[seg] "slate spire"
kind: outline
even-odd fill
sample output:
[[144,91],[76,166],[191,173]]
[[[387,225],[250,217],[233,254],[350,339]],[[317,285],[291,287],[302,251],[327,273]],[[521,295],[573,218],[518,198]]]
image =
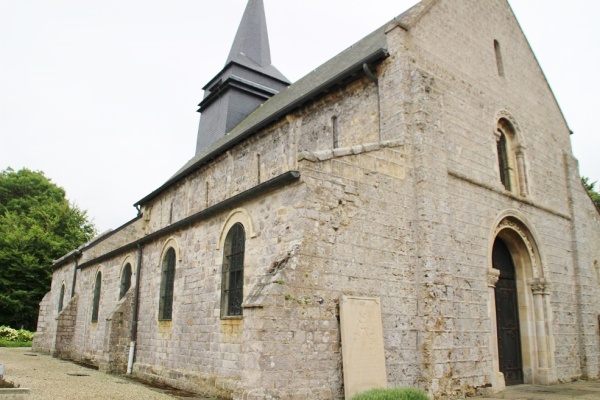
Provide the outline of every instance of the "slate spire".
[[267,66],[271,64],[269,43],[263,0],[250,0],[248,3],[236,35],[228,58],[226,63],[233,61],[244,63],[248,58],[261,66]]
[[249,0],[247,5],[225,65],[224,69],[204,87],[205,94],[198,111],[202,113],[198,133],[196,154],[201,153],[229,132],[266,100],[286,87],[290,84],[289,80],[271,64],[270,49],[263,0]]

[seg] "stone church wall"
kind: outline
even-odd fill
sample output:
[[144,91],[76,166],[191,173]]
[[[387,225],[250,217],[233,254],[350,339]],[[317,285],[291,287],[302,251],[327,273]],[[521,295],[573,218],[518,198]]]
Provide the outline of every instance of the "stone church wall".
[[51,317],[50,307],[52,292],[47,292],[43,298],[39,305],[39,313],[36,332],[34,333],[34,337],[32,345],[32,350],[36,352],[49,353],[52,346],[52,338],[53,340],[56,325],[55,324]]
[[85,250],[78,261],[80,265],[88,261],[93,260],[109,252],[134,241],[142,236],[143,236],[143,220],[135,219],[112,231],[110,231],[100,235],[87,245]]
[[[413,284],[416,272],[414,268],[415,246],[412,225],[414,214],[414,198],[410,191],[412,162],[409,149],[399,142],[363,145],[363,152],[339,156],[316,153],[317,161],[302,161],[301,169],[308,192],[305,202],[307,224],[297,273],[291,277],[284,301],[284,308],[294,313],[292,320],[298,327],[296,332],[280,337],[282,353],[275,351],[268,355],[274,362],[284,354],[295,359],[293,374],[281,387],[302,387],[301,381],[328,388],[336,398],[343,395],[339,322],[339,299],[342,294],[381,297],[389,384],[404,385],[414,384],[417,379],[419,367],[417,345],[420,322],[418,318],[416,295],[418,288]],[[290,336],[301,340],[284,350]]]
[[[231,214],[224,211],[189,228],[145,246],[144,250],[140,294],[140,317],[135,372],[148,378],[199,390],[199,386],[207,385],[231,391],[237,389],[242,371],[242,347],[246,333],[244,324],[253,317],[245,310],[243,319],[221,320],[220,314],[222,246],[219,238],[225,234],[222,230]],[[293,205],[297,202],[298,188],[290,187],[268,193],[268,203],[263,195],[242,205],[243,214],[251,217],[245,222],[246,238],[246,250],[244,264],[245,286],[251,291],[271,265],[274,260],[286,252],[291,243],[298,240],[299,230],[289,222],[294,220]],[[172,321],[158,321],[158,299],[160,284],[160,268],[161,256],[166,246],[173,246],[177,253]]]
[[[73,359],[98,366],[105,358],[103,350],[106,335],[111,333],[112,316],[119,303],[120,282],[122,267],[127,263],[132,264],[132,285],[135,280],[136,252],[129,252],[90,266],[79,271],[77,281],[77,292],[79,296],[79,305],[77,315],[77,327],[73,341]],[[99,271],[102,275],[102,280],[98,318],[98,322],[91,322],[92,315],[94,288],[96,280],[96,276]]]
[[572,252],[571,258],[576,265],[574,269],[574,296],[581,304],[577,318],[577,324],[582,328],[578,334],[578,350],[583,378],[595,379],[600,378],[600,305],[598,301],[600,294],[600,212],[594,205],[581,184],[577,173],[577,161],[566,154],[565,161],[571,174],[567,184],[571,189],[572,196],[571,201],[573,225],[570,232]]
[[56,331],[54,345],[52,351],[52,355],[55,357],[68,359],[71,358],[72,352],[72,344],[76,329],[76,325],[77,321],[76,318],[78,307],[78,297],[76,294],[58,315],[56,318]]
[[[266,341],[263,331],[246,330],[246,324],[262,326],[262,321],[256,319],[264,305],[246,308],[244,321],[220,320],[220,265],[222,261],[222,250],[218,246],[219,236],[229,214],[225,212],[143,247],[140,318],[135,372],[151,379],[191,387],[208,384],[233,391],[239,386],[239,381],[260,373],[264,361],[257,361],[251,355],[256,346],[274,346],[273,340]],[[241,192],[297,166],[297,142],[316,132],[323,139],[323,148],[331,151],[333,144],[331,117],[337,113],[340,144],[360,144],[363,139],[376,140],[378,135],[375,91],[369,80],[362,79],[348,87],[338,90],[242,143],[144,207],[145,233],[150,233]],[[305,196],[304,189],[291,187],[279,193],[271,193],[243,205],[244,212],[250,217],[256,237],[247,237],[245,272],[250,293],[258,285],[263,285],[269,268],[301,243],[306,230],[307,210],[297,210],[296,205]],[[168,240],[179,250],[175,281],[174,314],[172,321],[158,321],[158,296],[160,284],[160,258]],[[364,156],[362,161],[372,168],[390,163],[383,156],[379,158]],[[264,373],[262,383],[272,387],[276,375],[272,370]],[[279,283],[267,282],[268,292],[282,288],[284,283],[276,279]],[[319,140],[306,142],[304,147],[318,150]],[[389,157],[398,150],[390,148],[382,151]],[[317,373],[306,370],[316,381]],[[289,359],[287,365],[291,362],[297,363],[298,359]],[[399,167],[393,172],[404,174]],[[285,292],[278,301],[285,301]]]
[[[513,17],[502,2],[491,2],[485,6],[468,2],[438,2],[410,33],[410,41],[406,40],[406,32],[397,28],[387,34],[391,48],[402,50],[402,55],[415,62],[414,68],[395,58],[394,50],[383,71],[383,86],[404,88],[396,94],[401,103],[393,107],[394,96],[383,94],[383,126],[390,128],[404,124],[409,134],[407,144],[413,143],[419,220],[416,234],[421,264],[419,270],[433,275],[422,280],[426,288],[436,288],[436,305],[425,298],[419,303],[445,309],[442,330],[435,326],[435,314],[426,315],[422,340],[423,376],[428,386],[448,394],[461,385],[477,387],[489,382],[491,365],[486,333],[489,329],[485,298],[487,289],[485,277],[495,219],[508,210],[518,210],[535,229],[550,285],[555,337],[557,379],[568,380],[582,376],[581,358],[590,359],[587,364],[597,364],[598,340],[592,337],[594,308],[586,298],[595,291],[590,288],[581,288],[574,278],[583,272],[582,282],[589,282],[590,267],[577,272],[577,262],[572,260],[572,223],[585,229],[586,223],[572,218],[568,199],[578,177],[566,168],[562,154],[571,152],[568,129],[522,33],[505,22]],[[506,192],[500,183],[494,134],[498,118],[508,115],[516,121],[524,149],[528,195],[524,198]],[[504,77],[498,76],[493,44],[494,40],[512,45],[504,51]],[[586,324],[580,331],[575,300],[579,291]],[[589,344],[584,356],[578,346],[581,336],[589,338],[583,341]],[[483,12],[496,23],[475,15]],[[576,241],[584,246],[587,240],[580,235]],[[453,292],[444,292],[444,283]],[[586,254],[595,253],[588,248]]]
[[69,263],[61,267],[53,272],[53,278],[51,284],[51,289],[44,297],[40,306],[40,312],[38,320],[38,326],[35,335],[33,346],[36,351],[51,353],[54,352],[56,338],[59,303],[61,288],[64,283],[65,288],[63,302],[63,310],[71,300],[71,291],[73,280],[73,264]]
[[264,132],[258,134],[218,157],[201,170],[184,179],[168,191],[161,194],[143,207],[145,226],[145,233],[151,233],[193,214],[210,207],[283,173],[295,168],[295,135],[290,130],[290,126],[284,120]]
[[130,347],[131,333],[133,317],[134,294],[134,289],[130,288],[126,295],[118,302],[112,313],[107,319],[107,324],[104,339],[102,358],[99,361],[99,367],[101,371],[112,373],[125,374],[127,370],[128,359]]

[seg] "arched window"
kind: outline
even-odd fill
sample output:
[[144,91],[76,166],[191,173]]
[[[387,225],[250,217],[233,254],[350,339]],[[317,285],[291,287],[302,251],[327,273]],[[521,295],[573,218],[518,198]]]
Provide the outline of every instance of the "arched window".
[[94,287],[93,304],[92,313],[92,322],[97,322],[98,320],[99,308],[101,292],[102,276],[101,272],[97,272],[96,279]]
[[244,272],[245,233],[241,223],[236,223],[227,234],[224,245],[222,276],[221,307],[221,317],[242,317],[242,311]]
[[512,123],[507,118],[500,118],[498,121],[496,134],[499,172],[501,181],[506,190],[524,196],[528,196],[528,189],[525,162],[524,146],[519,142],[516,131]]
[[123,269],[121,276],[120,290],[119,299],[122,299],[128,291],[131,285],[132,268],[130,263],[127,263]]
[[59,314],[62,310],[63,308],[65,289],[65,285],[64,282],[61,286],[61,287],[58,304],[58,310]]
[[175,272],[176,254],[174,249],[171,246],[166,252],[163,258],[162,265],[162,272],[160,292],[159,315],[159,320],[172,320],[174,284]]
[[507,140],[506,136],[503,131],[499,129],[498,131],[499,137],[497,140],[497,145],[498,159],[500,174],[500,178],[502,183],[506,190],[511,191],[510,172],[510,167],[507,149]]

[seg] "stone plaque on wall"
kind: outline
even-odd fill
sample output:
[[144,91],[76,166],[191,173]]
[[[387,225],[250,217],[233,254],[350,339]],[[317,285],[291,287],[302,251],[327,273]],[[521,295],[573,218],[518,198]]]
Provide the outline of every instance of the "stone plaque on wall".
[[374,298],[347,296],[342,296],[340,302],[340,318],[345,396],[346,400],[363,391],[375,388],[387,388],[387,383],[380,302],[379,298]]

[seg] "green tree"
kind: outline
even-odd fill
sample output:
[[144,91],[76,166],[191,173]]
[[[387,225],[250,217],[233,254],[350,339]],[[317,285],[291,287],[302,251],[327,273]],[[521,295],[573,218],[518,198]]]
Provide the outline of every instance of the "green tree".
[[6,325],[18,328],[22,326],[30,330],[35,330],[39,303],[50,287],[52,261],[64,255],[89,240],[95,233],[95,229],[84,211],[68,201],[65,196],[65,191],[45,177],[43,172],[37,172],[26,169],[15,171],[8,168],[0,173],[0,325]]
[[582,177],[581,179],[584,186],[598,209],[600,209],[600,194],[594,190],[594,187],[597,182],[594,182],[590,183],[588,177]]

